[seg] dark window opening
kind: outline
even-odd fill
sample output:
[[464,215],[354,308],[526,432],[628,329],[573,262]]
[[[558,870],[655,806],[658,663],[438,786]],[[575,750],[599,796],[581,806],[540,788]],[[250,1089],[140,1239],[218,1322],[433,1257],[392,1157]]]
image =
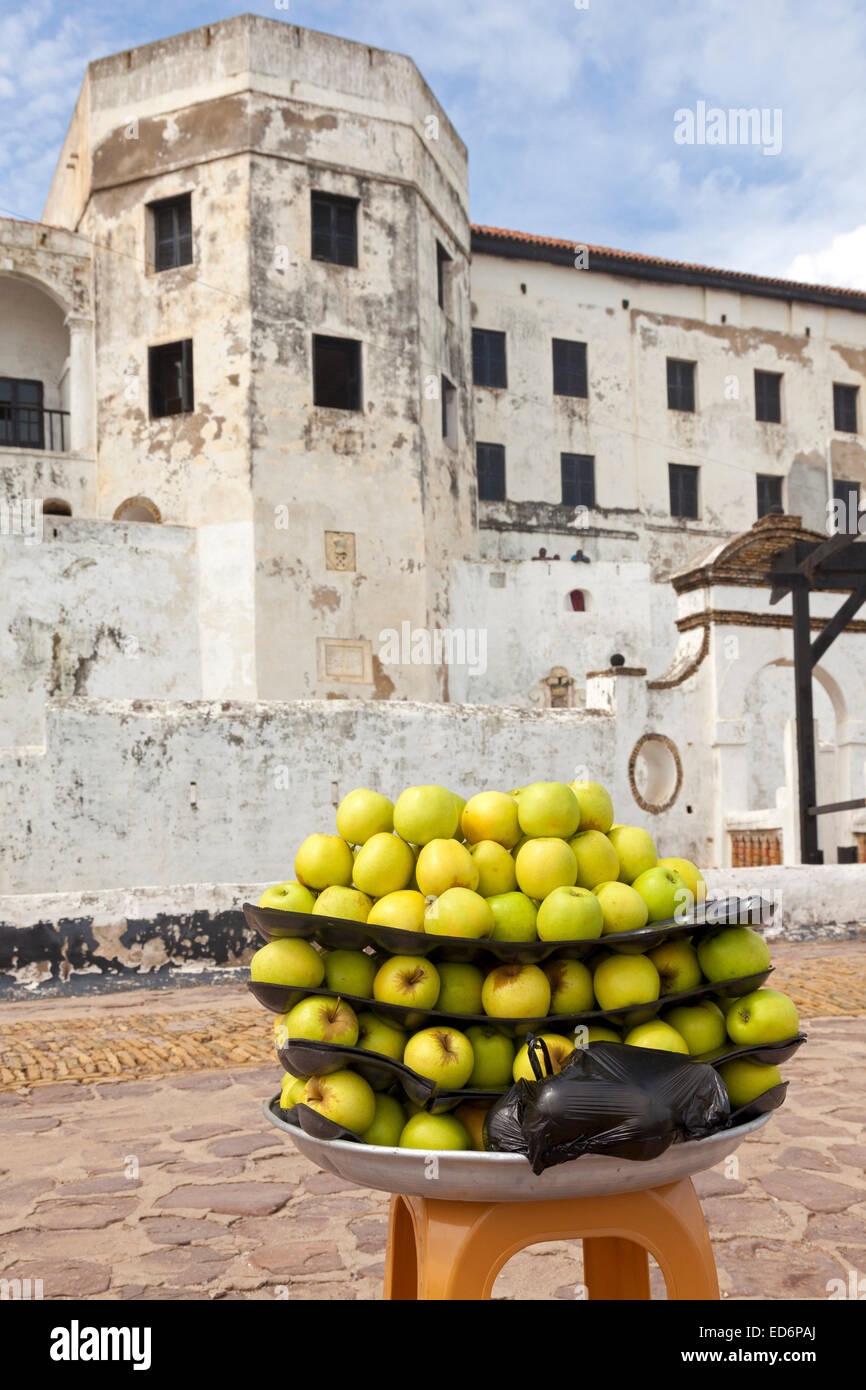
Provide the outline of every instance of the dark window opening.
[[456,446],[456,389],[449,379],[442,374],[441,379],[441,412],[442,436],[452,447]]
[[688,519],[697,519],[699,514],[698,505],[698,467],[686,465],[669,464],[670,511],[672,516]]
[[582,342],[553,339],[553,390],[556,395],[584,398],[588,396],[587,370],[587,351],[586,344]]
[[[859,531],[860,517],[860,484],[854,481],[839,479],[833,479],[833,498],[837,504],[841,503],[843,508],[835,507],[833,530],[835,534],[857,535]],[[841,519],[838,514],[841,509],[842,513]]]
[[314,334],[313,342],[314,404],[318,406],[357,411],[361,410],[361,345],[358,341]]
[[57,516],[72,517],[72,509],[69,502],[60,498],[52,497],[44,500],[42,507],[42,511],[44,515],[52,515]]
[[452,258],[437,240],[437,293],[439,306],[444,309],[446,305],[447,269],[452,260]]
[[357,266],[357,200],[315,191],[311,194],[312,258],[346,266]]
[[595,507],[594,457],[570,453],[561,453],[561,484],[563,505]]
[[478,493],[479,500],[490,501],[506,501],[505,458],[505,448],[502,444],[486,443],[476,443],[476,458]]
[[779,513],[783,512],[782,497],[782,478],[778,476],[757,474],[757,514],[759,518],[772,513]]
[[833,389],[834,419],[834,429],[839,432],[858,433],[858,387],[834,382]]
[[754,374],[755,384],[755,417],[757,421],[777,423],[781,423],[781,374],[756,370]]
[[157,418],[194,411],[193,369],[193,346],[192,339],[149,347],[149,388],[150,414],[152,418]]
[[583,612],[586,608],[585,597],[584,592],[578,589],[570,591],[569,597],[571,605],[573,611]]
[[0,447],[28,447],[41,450],[45,448],[43,409],[43,385],[41,381],[0,377]]
[[159,271],[190,264],[193,260],[191,205],[191,194],[186,194],[149,204],[153,223],[154,253],[154,270]]
[[678,359],[668,358],[667,366],[668,409],[690,412],[695,412],[695,363]]
[[507,387],[506,354],[506,333],[492,330],[473,329],[472,335],[473,357],[473,380],[475,385],[502,388]]

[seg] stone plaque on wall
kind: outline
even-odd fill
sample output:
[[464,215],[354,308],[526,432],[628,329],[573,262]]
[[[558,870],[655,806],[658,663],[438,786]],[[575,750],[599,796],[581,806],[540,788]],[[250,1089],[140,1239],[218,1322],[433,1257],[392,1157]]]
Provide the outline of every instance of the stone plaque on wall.
[[352,571],[356,570],[355,553],[355,534],[346,532],[325,531],[325,541],[326,569],[333,571]]
[[317,642],[318,652],[318,672],[320,681],[326,681],[372,684],[372,649],[370,641],[349,639],[319,638]]

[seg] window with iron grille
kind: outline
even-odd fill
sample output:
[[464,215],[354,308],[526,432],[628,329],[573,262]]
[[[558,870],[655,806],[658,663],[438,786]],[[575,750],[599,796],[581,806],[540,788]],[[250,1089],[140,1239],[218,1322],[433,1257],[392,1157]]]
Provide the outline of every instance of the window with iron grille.
[[312,258],[345,266],[357,266],[357,200],[351,198],[313,191],[311,196]]
[[667,358],[667,369],[668,409],[694,413],[695,407],[695,363],[678,359]]
[[757,514],[759,518],[772,513],[782,511],[782,478],[778,476],[757,474]]
[[150,416],[156,418],[190,412],[194,409],[193,364],[193,346],[192,339],[149,347],[149,386]]
[[179,196],[154,202],[149,205],[153,229],[153,261],[155,271],[161,271],[192,263],[193,257],[191,208],[191,195],[187,193]]
[[506,501],[505,460],[505,448],[502,444],[488,443],[476,443],[476,459],[478,494],[479,500],[498,501]]
[[781,374],[756,370],[754,374],[755,388],[755,417],[757,421],[781,423]]
[[44,448],[43,385],[42,381],[0,377],[0,447],[30,447],[40,450]]
[[695,466],[674,464],[669,464],[670,511],[672,516],[688,519],[697,519],[699,514],[698,503],[698,482],[699,468]]
[[834,415],[834,429],[839,432],[858,433],[858,387],[834,382],[833,389]]
[[453,259],[437,240],[437,293],[439,306],[444,309],[446,304],[447,267]]
[[361,410],[361,345],[359,341],[321,335],[313,335],[314,404],[318,406],[357,411]]
[[590,456],[563,452],[561,456],[561,484],[563,505],[595,507],[594,457]]
[[492,387],[505,388],[507,384],[506,357],[506,338],[504,332],[482,329],[473,329],[472,337],[473,351],[473,380],[475,385]]
[[586,398],[588,394],[587,373],[587,351],[585,342],[553,339],[553,390],[556,395]]

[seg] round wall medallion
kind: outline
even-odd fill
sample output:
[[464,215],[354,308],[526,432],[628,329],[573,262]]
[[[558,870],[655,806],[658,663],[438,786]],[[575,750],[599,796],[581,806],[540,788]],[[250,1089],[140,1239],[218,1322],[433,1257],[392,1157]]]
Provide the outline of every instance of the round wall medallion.
[[630,756],[628,767],[629,783],[634,799],[641,808],[651,814],[659,814],[669,809],[675,802],[681,790],[683,777],[682,764],[676,745],[668,736],[656,733],[646,733],[638,740]]

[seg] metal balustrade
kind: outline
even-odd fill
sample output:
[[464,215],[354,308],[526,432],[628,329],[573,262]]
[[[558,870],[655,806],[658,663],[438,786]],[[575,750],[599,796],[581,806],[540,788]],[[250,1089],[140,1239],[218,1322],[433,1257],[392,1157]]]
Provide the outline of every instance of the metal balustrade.
[[13,447],[32,450],[46,450],[54,452],[67,452],[69,448],[69,425],[70,411],[47,409],[34,405],[23,405],[0,401],[0,447]]

